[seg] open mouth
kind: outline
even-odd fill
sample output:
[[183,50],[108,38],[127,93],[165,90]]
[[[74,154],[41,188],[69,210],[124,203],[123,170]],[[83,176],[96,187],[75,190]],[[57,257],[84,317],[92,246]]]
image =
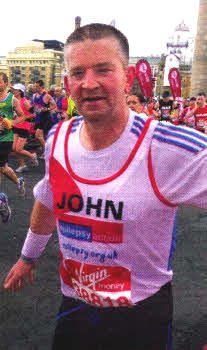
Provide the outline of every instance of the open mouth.
[[82,101],[85,102],[95,102],[105,100],[105,99],[106,98],[97,96],[95,97],[88,97],[83,99]]

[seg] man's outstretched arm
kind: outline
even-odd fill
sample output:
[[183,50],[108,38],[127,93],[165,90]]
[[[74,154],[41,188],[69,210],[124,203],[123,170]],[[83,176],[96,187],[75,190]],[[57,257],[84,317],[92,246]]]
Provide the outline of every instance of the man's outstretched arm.
[[26,277],[30,283],[32,283],[34,270],[37,265],[37,260],[43,251],[50,237],[56,226],[54,213],[39,201],[35,201],[31,217],[30,228],[26,237],[20,258],[10,271],[5,281],[4,285],[4,289],[8,290],[9,289],[16,291],[22,287],[23,287]]

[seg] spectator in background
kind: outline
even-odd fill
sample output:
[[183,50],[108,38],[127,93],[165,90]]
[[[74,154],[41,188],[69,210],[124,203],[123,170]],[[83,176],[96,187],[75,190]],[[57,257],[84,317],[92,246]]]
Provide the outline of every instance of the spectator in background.
[[154,97],[153,96],[152,101],[149,105],[148,109],[149,113],[149,116],[156,120],[158,119],[160,113],[159,110],[159,103],[156,97]]
[[168,91],[164,91],[163,96],[162,94],[162,99],[161,99],[159,104],[160,108],[160,113],[159,120],[162,121],[170,121],[170,116],[172,112],[173,106],[173,102],[174,101],[170,100],[170,95]]
[[179,116],[180,104],[176,101],[174,101],[173,104],[172,113],[171,111],[170,119],[171,123],[175,125],[179,125]]

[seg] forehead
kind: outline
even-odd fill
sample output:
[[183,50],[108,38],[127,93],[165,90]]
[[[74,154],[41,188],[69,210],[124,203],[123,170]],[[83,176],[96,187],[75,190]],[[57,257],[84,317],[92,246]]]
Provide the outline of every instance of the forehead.
[[129,96],[127,98],[127,102],[134,101],[139,102],[138,97],[134,95]]
[[110,37],[97,40],[85,40],[81,42],[74,43],[69,45],[66,49],[67,64],[69,69],[78,66],[86,66],[87,64],[94,65],[105,62],[111,63],[115,60],[119,60],[123,61],[123,54],[121,50],[120,46],[117,40],[113,37]]

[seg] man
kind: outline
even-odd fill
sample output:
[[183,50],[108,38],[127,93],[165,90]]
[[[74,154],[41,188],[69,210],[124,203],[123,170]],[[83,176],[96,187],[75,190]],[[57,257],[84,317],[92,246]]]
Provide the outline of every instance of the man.
[[131,110],[136,112],[139,113],[144,113],[149,116],[149,112],[148,111],[144,106],[144,100],[142,96],[140,94],[139,96],[132,94],[133,95],[129,95],[126,100],[127,102],[127,104]]
[[[12,149],[13,139],[13,135],[12,126],[19,123],[23,122],[25,119],[24,115],[19,103],[18,98],[14,97],[12,93],[7,93],[8,82],[8,78],[6,74],[0,71],[0,175],[2,174],[4,175],[17,185],[17,189],[20,195],[24,198],[25,192],[24,181],[23,177],[18,178],[12,168],[8,166],[8,157]],[[16,113],[17,119],[13,121],[14,112]]]
[[186,114],[186,117],[189,118],[193,116],[195,117],[195,126],[197,130],[203,133],[206,133],[207,135],[207,113],[206,96],[204,92],[200,92],[197,97],[195,106],[191,111]]
[[195,97],[191,97],[190,99],[189,106],[184,109],[181,116],[181,123],[182,123],[187,126],[193,128],[195,128],[195,116],[193,114],[190,116],[188,116],[188,113],[193,110],[195,109],[196,105],[196,99]]
[[52,125],[52,122],[50,116],[50,112],[54,110],[56,107],[55,101],[53,100],[52,96],[45,91],[44,87],[44,83],[42,80],[38,80],[35,84],[35,89],[36,93],[33,97],[32,102],[31,102],[35,109],[36,114],[35,121],[35,136],[39,141],[41,145],[43,150],[43,154],[40,158],[44,159],[45,141],[45,137],[47,134]]
[[23,112],[26,119],[24,122],[17,125],[13,128],[14,139],[13,146],[13,150],[19,162],[19,166],[16,170],[16,173],[20,173],[24,172],[28,170],[28,168],[25,162],[24,157],[29,158],[33,167],[37,167],[39,165],[36,153],[31,153],[24,149],[25,144],[29,136],[30,131],[31,127],[30,121],[32,121],[35,116],[34,114],[30,113],[30,110],[33,109],[29,100],[24,96],[25,92],[25,87],[22,83],[17,83],[12,86],[14,96],[18,99],[21,108]]
[[31,282],[36,264],[54,229],[56,220],[59,237],[61,257],[60,277],[63,296],[53,343],[53,350],[63,350],[67,348],[74,350],[85,348],[107,350],[157,350],[170,349],[170,327],[172,320],[172,297],[171,286],[172,274],[171,259],[175,244],[174,225],[178,204],[187,204],[207,208],[206,168],[207,140],[205,136],[198,142],[200,134],[195,131],[193,138],[187,128],[175,127],[168,123],[161,123],[129,110],[125,96],[128,84],[126,75],[129,55],[128,41],[125,36],[114,27],[102,24],[90,24],[75,30],[68,38],[65,45],[65,57],[68,74],[67,86],[81,116],[57,125],[49,132],[46,150],[46,175],[35,187],[34,192],[36,200],[33,210],[30,227],[22,250],[21,257],[8,274],[3,288],[17,290],[23,286],[26,276]]
[[57,106],[52,116],[53,123],[56,123],[62,120],[67,120],[68,118],[67,112],[68,106],[68,101],[67,97],[64,97],[63,89],[59,86],[58,85],[55,89],[53,98]]
[[170,121],[170,116],[172,112],[173,105],[173,101],[171,99],[170,101],[170,96],[168,91],[164,91],[163,96],[162,94],[162,99],[161,99],[159,104],[160,112],[159,120],[162,121]]
[[184,109],[190,106],[190,98],[186,98],[185,100],[184,98],[183,105]]

